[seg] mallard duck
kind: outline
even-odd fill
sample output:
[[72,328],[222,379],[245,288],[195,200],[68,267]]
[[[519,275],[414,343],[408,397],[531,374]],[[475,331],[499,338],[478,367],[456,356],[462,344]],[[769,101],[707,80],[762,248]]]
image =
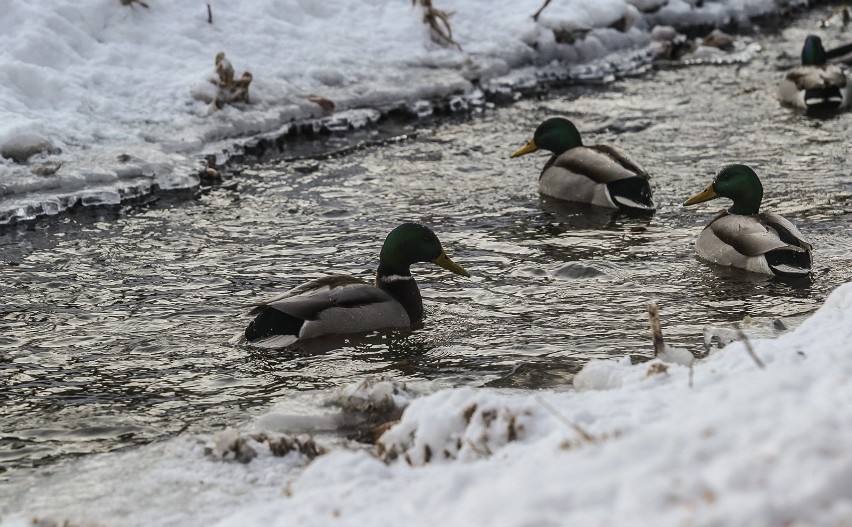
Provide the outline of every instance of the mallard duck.
[[801,55],[802,65],[791,69],[782,80],[779,87],[779,98],[784,103],[801,109],[812,110],[831,110],[848,108],[852,99],[852,85],[842,67],[835,64],[828,64],[826,52],[819,37],[814,35],[809,35],[806,39]]
[[752,272],[785,276],[806,276],[811,270],[811,245],[791,222],[777,214],[769,212],[759,212],[763,194],[763,187],[756,173],[746,165],[734,164],[723,168],[706,189],[686,200],[683,205],[687,206],[707,201],[719,197],[727,197],[734,202],[728,210],[723,211],[704,228],[695,243],[695,250],[699,257],[712,263],[741,268]]
[[417,262],[431,262],[456,274],[469,277],[469,272],[448,258],[434,232],[426,226],[414,223],[404,223],[392,230],[388,235],[381,249],[375,283],[371,284],[347,275],[333,275],[310,281],[255,307],[249,314],[257,315],[245,330],[244,335],[238,342],[269,348],[287,347],[298,341],[333,334],[362,333],[380,329],[408,327],[421,320],[423,313],[422,299],[417,285],[409,270],[410,265]]
[[649,176],[642,166],[621,149],[608,145],[583,146],[578,129],[570,120],[560,117],[547,118],[536,128],[533,139],[512,154],[513,158],[543,149],[554,153],[543,169],[539,179],[539,189],[542,194],[563,200],[590,204],[612,208],[646,211],[653,211],[655,207],[648,181]]

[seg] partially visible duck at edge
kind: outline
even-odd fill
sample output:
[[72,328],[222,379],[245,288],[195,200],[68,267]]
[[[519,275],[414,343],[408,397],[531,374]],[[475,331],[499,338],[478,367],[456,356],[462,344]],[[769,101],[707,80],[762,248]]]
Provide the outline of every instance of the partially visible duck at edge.
[[786,73],[779,86],[778,96],[782,103],[801,109],[809,111],[825,111],[842,110],[848,108],[852,99],[852,83],[848,77],[844,68],[840,65],[828,63],[826,51],[819,36],[809,35],[806,39],[801,56],[802,65],[793,68]]
[[636,211],[654,211],[655,207],[649,182],[649,176],[643,167],[622,149],[608,145],[596,145],[584,146],[577,128],[569,119],[558,117],[545,119],[537,128],[532,139],[512,154],[512,158],[545,149],[553,154],[542,170],[539,180],[539,189],[542,194],[565,201],[584,203],[611,208]]
[[732,206],[715,217],[701,232],[695,243],[695,251],[699,258],[720,265],[734,267],[757,273],[790,277],[807,277],[812,269],[811,245],[791,222],[779,215],[771,212],[759,212],[763,194],[763,187],[757,175],[750,167],[740,164],[732,164],[723,168],[706,189],[686,200],[683,205],[692,205],[725,196],[733,201]]

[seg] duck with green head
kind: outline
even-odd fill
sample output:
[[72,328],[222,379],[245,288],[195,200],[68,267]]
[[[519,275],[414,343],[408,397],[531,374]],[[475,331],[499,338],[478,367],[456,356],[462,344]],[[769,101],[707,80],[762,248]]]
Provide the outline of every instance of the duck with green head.
[[702,259],[717,264],[745,269],[752,272],[784,276],[807,276],[811,269],[811,245],[791,222],[777,214],[759,211],[763,195],[763,187],[757,175],[749,166],[739,164],[725,166],[705,190],[684,201],[685,206],[691,205],[722,197],[730,198],[734,202],[729,209],[723,211],[704,228],[696,241],[695,248],[697,255]]
[[852,84],[843,68],[836,64],[827,63],[827,54],[822,44],[820,37],[810,34],[806,39],[801,55],[802,65],[788,71],[779,86],[779,99],[785,104],[805,110],[837,110],[849,107],[852,96]]
[[453,273],[468,277],[469,273],[447,256],[434,232],[426,226],[414,223],[404,223],[392,230],[388,235],[381,249],[375,283],[371,284],[347,275],[333,275],[308,282],[293,289],[282,295],[258,305],[249,313],[256,316],[248,326],[239,342],[266,348],[286,347],[298,341],[333,334],[354,334],[383,329],[408,327],[421,320],[424,311],[419,289],[410,271],[410,265],[420,262],[431,262]]
[[535,131],[534,136],[527,144],[514,152],[512,158],[527,154],[541,149],[552,153],[550,160],[546,163],[539,178],[539,189],[542,194],[562,200],[635,211],[655,211],[648,174],[642,166],[621,149],[608,145],[583,145],[578,129],[570,120],[560,117],[552,117],[541,123]]

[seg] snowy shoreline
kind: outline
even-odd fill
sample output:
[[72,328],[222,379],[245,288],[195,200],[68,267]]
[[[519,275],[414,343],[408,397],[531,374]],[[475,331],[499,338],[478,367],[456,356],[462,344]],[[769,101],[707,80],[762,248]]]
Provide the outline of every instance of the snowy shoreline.
[[[219,166],[260,136],[274,140],[304,126],[338,131],[362,127],[397,108],[417,116],[429,115],[438,104],[459,112],[485,104],[487,96],[519,97],[521,91],[572,76],[583,77],[582,64],[602,59],[604,69],[593,74],[608,77],[647,61],[651,28],[664,24],[681,28],[747,25],[749,20],[807,3],[781,0],[734,0],[700,3],[677,0],[607,0],[591,4],[574,0],[550,4],[536,23],[530,16],[542,5],[539,0],[489,2],[453,0],[440,1],[435,7],[451,13],[453,36],[462,48],[443,47],[433,42],[421,8],[407,3],[369,0],[317,4],[260,0],[249,10],[227,2],[210,2],[214,23],[208,23],[205,3],[150,3],[150,9],[109,0],[10,2],[0,14],[0,23],[11,30],[0,36],[0,105],[5,115],[0,130],[0,226],[56,214],[75,206],[120,204],[157,190],[196,188],[210,158]],[[228,105],[212,113],[206,100],[214,70],[214,56],[225,51],[236,72],[251,71],[250,104]],[[335,102],[335,112],[329,116],[311,97],[316,95]],[[346,32],[328,32],[329,27],[348,27]]]
[[[17,495],[5,507],[4,527],[30,525],[29,518],[83,525],[364,525],[562,525],[578,523],[585,525],[843,525],[852,510],[852,457],[843,446],[852,436],[848,398],[852,396],[852,283],[835,289],[823,306],[799,327],[775,339],[750,341],[763,366],[749,358],[744,342],[735,342],[689,367],[657,360],[631,366],[628,360],[590,361],[581,388],[530,393],[472,388],[443,389],[417,398],[388,382],[351,385],[321,396],[348,410],[408,404],[400,420],[382,436],[372,454],[363,446],[332,443],[322,456],[305,436],[295,443],[280,439],[280,434],[311,422],[320,427],[334,422],[334,415],[300,416],[273,408],[240,431],[232,430],[205,437],[181,437],[128,451],[92,456],[35,478],[30,485],[17,485]],[[251,456],[235,455],[249,446]]]

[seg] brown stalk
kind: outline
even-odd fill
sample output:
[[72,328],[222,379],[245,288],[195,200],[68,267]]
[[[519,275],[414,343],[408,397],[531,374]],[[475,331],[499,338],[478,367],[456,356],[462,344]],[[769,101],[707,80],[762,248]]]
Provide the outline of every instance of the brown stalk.
[[539,404],[543,407],[555,417],[564,424],[575,430],[582,439],[590,443],[596,443],[597,441],[595,437],[590,434],[578,424],[570,420],[563,415],[554,407],[542,398],[537,396],[536,398]]
[[532,16],[533,20],[537,22],[538,19],[542,11],[548,6],[551,1],[552,0],[545,0],[544,4],[540,7],[538,11]]
[[752,359],[759,368],[764,369],[765,365],[761,359],[756,354],[747,335],[743,332],[742,328],[738,325],[736,329],[738,337],[742,340],[746,348],[747,352]]
[[437,9],[432,4],[432,0],[412,0],[412,6],[419,4],[424,8],[424,23],[428,24],[432,31],[432,37],[438,43],[444,46],[452,46],[460,50],[463,48],[453,39],[451,25],[449,20],[453,13]]
[[666,350],[662,333],[658,310],[658,306],[654,303],[650,303],[648,306],[648,313],[654,349],[654,356],[657,357]]

